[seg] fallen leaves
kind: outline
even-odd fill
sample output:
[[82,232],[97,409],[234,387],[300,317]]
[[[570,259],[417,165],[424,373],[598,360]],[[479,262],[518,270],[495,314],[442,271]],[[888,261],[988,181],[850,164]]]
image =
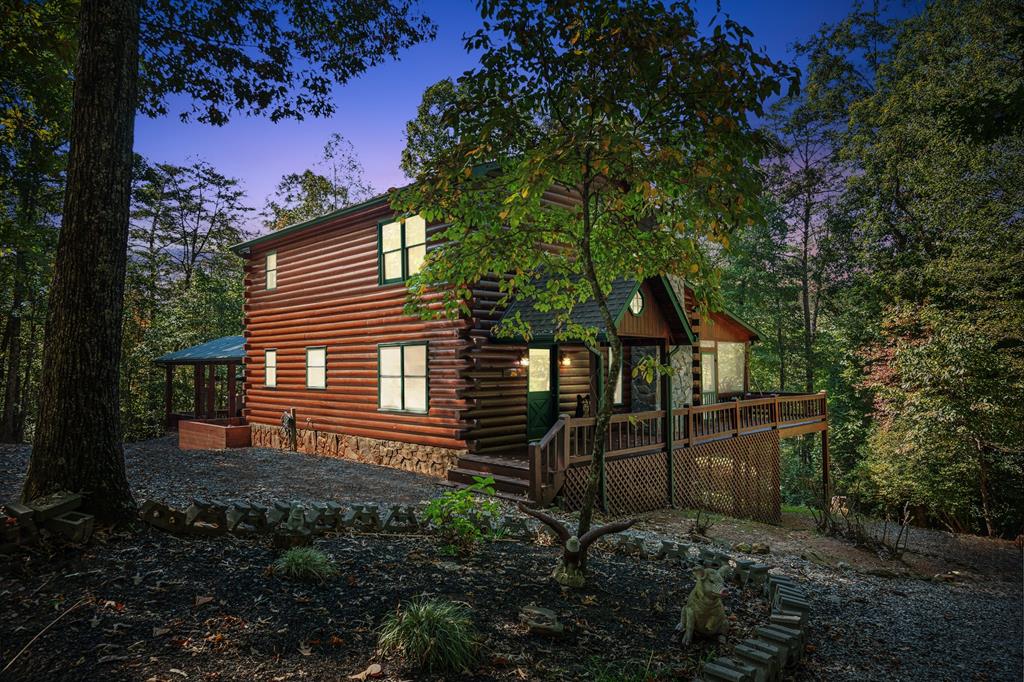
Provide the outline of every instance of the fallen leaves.
[[197,596],[195,599],[194,607],[197,608],[214,601],[214,597],[210,596]]

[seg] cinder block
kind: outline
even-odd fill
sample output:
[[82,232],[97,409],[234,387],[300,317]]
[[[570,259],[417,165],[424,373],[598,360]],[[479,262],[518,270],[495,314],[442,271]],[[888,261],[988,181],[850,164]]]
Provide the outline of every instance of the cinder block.
[[759,639],[744,640],[743,644],[752,648],[761,650],[770,655],[774,658],[777,667],[780,671],[784,668],[787,658],[787,652],[781,647],[772,642]]
[[56,493],[33,500],[27,504],[35,512],[34,519],[37,524],[78,508],[81,504],[82,498],[77,493]]
[[755,632],[760,639],[770,642],[785,650],[786,654],[786,665],[792,666],[797,664],[802,656],[803,648],[800,637],[798,632],[773,626],[761,626],[756,628]]
[[789,613],[777,612],[770,615],[770,624],[784,626],[796,630],[802,631],[804,622],[803,615],[799,613]]
[[733,656],[755,669],[755,682],[774,682],[779,679],[780,669],[778,662],[774,656],[761,649],[741,643],[734,648]]
[[746,666],[738,667],[732,659],[724,658],[719,658],[711,662],[704,664],[702,671],[702,677],[707,682],[754,682],[755,678],[755,673],[754,669]]
[[50,531],[55,533],[74,543],[83,543],[87,542],[93,530],[94,524],[94,516],[74,511],[69,511],[43,522],[43,527]]

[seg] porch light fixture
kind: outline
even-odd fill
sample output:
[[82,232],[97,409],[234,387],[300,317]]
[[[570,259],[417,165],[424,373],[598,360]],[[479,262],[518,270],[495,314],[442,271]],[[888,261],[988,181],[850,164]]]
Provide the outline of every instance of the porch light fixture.
[[524,353],[521,357],[518,362],[521,367],[529,367],[529,357],[528,353]]
[[572,363],[570,354],[565,353],[561,354],[560,362],[561,366],[566,367],[570,367]]

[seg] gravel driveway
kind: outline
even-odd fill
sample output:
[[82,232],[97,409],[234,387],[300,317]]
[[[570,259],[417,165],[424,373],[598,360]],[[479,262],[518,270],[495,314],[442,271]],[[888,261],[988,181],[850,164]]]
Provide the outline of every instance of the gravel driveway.
[[[193,497],[232,499],[245,498],[255,502],[269,502],[275,499],[294,500],[331,500],[343,503],[373,501],[388,503],[414,503],[434,496],[441,490],[440,479],[420,474],[339,459],[260,448],[247,448],[218,451],[182,451],[177,448],[175,436],[124,445],[127,474],[137,500],[151,498],[177,505],[187,505]],[[26,446],[1,446],[0,451],[0,500],[17,498],[27,467],[30,448]]]

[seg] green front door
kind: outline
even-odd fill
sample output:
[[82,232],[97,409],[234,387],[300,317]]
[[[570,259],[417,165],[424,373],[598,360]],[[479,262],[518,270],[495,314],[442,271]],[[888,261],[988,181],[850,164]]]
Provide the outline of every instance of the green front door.
[[701,380],[702,388],[701,403],[704,405],[713,404],[718,402],[717,386],[717,366],[715,353],[701,353]]
[[556,380],[552,360],[553,356],[552,349],[539,347],[528,349],[527,439],[529,441],[543,437],[555,420],[556,414],[555,386]]

